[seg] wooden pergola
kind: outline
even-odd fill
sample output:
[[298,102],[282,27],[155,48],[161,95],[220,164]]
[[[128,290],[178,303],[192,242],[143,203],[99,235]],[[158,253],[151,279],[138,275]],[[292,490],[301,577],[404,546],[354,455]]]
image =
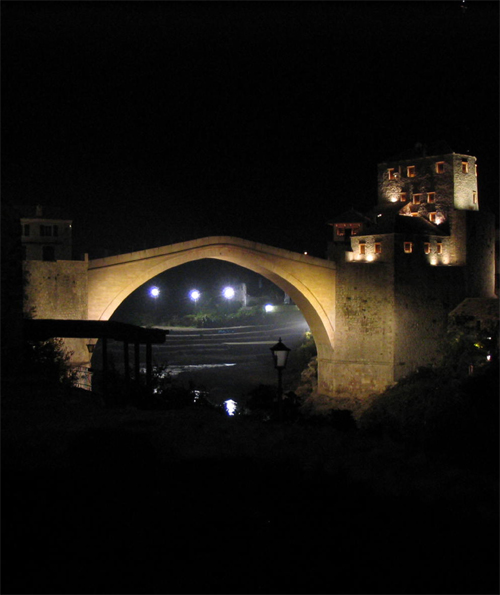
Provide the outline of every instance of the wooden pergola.
[[140,345],[146,345],[146,385],[150,389],[152,377],[152,344],[160,344],[165,342],[169,330],[149,329],[129,324],[112,321],[41,319],[24,319],[23,324],[24,339],[29,340],[47,340],[51,338],[78,338],[87,339],[87,346],[91,353],[98,339],[102,341],[102,361],[104,385],[106,389],[109,369],[107,348],[109,339],[123,342],[124,365],[126,381],[130,381],[129,355],[129,345],[134,344],[134,359],[135,379],[139,379],[140,369]]

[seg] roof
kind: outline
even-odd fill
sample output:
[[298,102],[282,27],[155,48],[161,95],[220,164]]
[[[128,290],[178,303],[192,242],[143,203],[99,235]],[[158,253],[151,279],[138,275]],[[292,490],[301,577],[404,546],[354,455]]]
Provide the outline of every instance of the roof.
[[454,317],[471,317],[483,320],[489,319],[493,321],[499,319],[499,298],[467,298],[454,309],[450,312],[449,316]]
[[57,219],[61,220],[72,221],[72,216],[61,207],[45,205],[16,205],[15,210],[20,218],[27,219],[27,218],[48,219]]
[[330,226],[336,223],[372,223],[371,219],[359,212],[352,208],[332,219],[327,222]]
[[416,217],[403,215],[399,212],[404,208],[399,201],[395,203],[387,203],[374,207],[369,213],[367,220],[373,222],[365,235],[387,234],[394,233],[421,235],[445,236],[449,235],[449,227],[446,223],[439,226],[420,216]]
[[441,140],[428,145],[417,142],[414,147],[398,154],[385,159],[382,163],[407,160],[427,157],[432,156],[452,154],[454,152],[445,140]]
[[143,344],[148,343],[157,344],[165,342],[169,330],[149,329],[129,324],[112,321],[78,320],[44,319],[24,319],[23,324],[24,337],[29,340],[45,340],[56,337],[69,338],[106,338],[133,343],[137,342]]

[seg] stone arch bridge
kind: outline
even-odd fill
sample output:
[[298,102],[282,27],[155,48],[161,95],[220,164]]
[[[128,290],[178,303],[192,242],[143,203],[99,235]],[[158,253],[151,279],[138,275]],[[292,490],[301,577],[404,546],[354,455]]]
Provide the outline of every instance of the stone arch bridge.
[[288,294],[300,309],[312,332],[318,352],[318,387],[321,394],[332,395],[335,390],[332,365],[334,360],[336,266],[334,262],[234,237],[219,236],[204,238],[146,250],[88,261],[88,320],[108,320],[121,303],[136,289],[164,271],[193,261],[204,259],[215,259],[227,261],[251,270],[266,278]]
[[[136,289],[164,271],[196,260],[215,259],[227,261],[251,270],[268,279],[290,296],[301,311],[313,334],[318,354],[318,393],[327,397],[324,405],[329,406],[330,397],[339,396],[362,397],[382,390],[395,380],[425,362],[436,330],[437,313],[432,316],[426,311],[410,329],[408,316],[413,309],[423,308],[414,301],[419,296],[413,290],[397,303],[394,287],[394,271],[390,264],[345,266],[341,260],[335,262],[229,236],[214,236],[100,259],[80,261],[25,261],[29,284],[26,308],[35,312],[35,318],[107,321],[122,302]],[[69,351],[73,352],[72,363],[84,373],[90,368],[90,357],[86,347],[96,339],[69,339],[65,340]],[[397,323],[394,313],[398,304],[405,307],[401,323]],[[417,345],[423,345],[424,354],[415,351]],[[314,403],[321,408],[323,401],[319,396]],[[441,314],[443,326],[446,314],[443,310]]]

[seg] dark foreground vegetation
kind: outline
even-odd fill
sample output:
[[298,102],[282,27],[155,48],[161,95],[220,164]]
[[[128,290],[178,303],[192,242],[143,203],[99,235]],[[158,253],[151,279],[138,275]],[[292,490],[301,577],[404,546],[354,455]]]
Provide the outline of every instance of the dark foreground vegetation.
[[[315,416],[305,406],[281,423],[258,414],[229,417],[216,408],[179,399],[175,407],[155,409],[131,405],[108,407],[97,396],[49,382],[29,382],[28,377],[4,387],[2,425],[2,593],[451,593],[498,593],[498,365],[496,360],[465,377],[450,369],[420,371],[355,412],[335,411]],[[254,398],[256,413],[266,408],[265,389]]]

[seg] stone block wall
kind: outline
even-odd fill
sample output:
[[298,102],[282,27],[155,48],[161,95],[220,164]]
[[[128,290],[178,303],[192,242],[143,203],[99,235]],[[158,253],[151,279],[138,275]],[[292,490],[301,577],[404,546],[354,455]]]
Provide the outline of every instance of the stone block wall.
[[[30,313],[34,318],[86,320],[88,312],[88,261],[62,261],[50,262],[33,260],[24,262],[23,266],[27,278],[26,299],[24,306],[25,312]],[[90,361],[85,339],[72,339],[68,338],[64,340],[67,350],[73,353],[71,360],[74,366],[87,366]]]
[[495,216],[489,213],[485,212],[463,212],[466,220],[467,235],[466,240],[467,278],[466,297],[496,297],[495,282],[495,267],[496,259],[495,255],[496,245]]
[[394,272],[392,263],[374,263],[355,262],[340,264],[337,273],[337,290],[335,328],[335,346],[331,372],[334,383],[335,393],[339,396],[349,396],[364,397],[371,393],[380,391],[393,381],[394,337],[395,328],[394,311]]
[[442,342],[446,335],[448,314],[463,299],[465,291],[465,267],[431,266],[425,265],[425,256],[419,251],[410,255],[397,250],[395,261],[395,280],[394,318],[395,322],[394,345],[394,380],[397,381],[422,366],[436,364],[442,359]]

